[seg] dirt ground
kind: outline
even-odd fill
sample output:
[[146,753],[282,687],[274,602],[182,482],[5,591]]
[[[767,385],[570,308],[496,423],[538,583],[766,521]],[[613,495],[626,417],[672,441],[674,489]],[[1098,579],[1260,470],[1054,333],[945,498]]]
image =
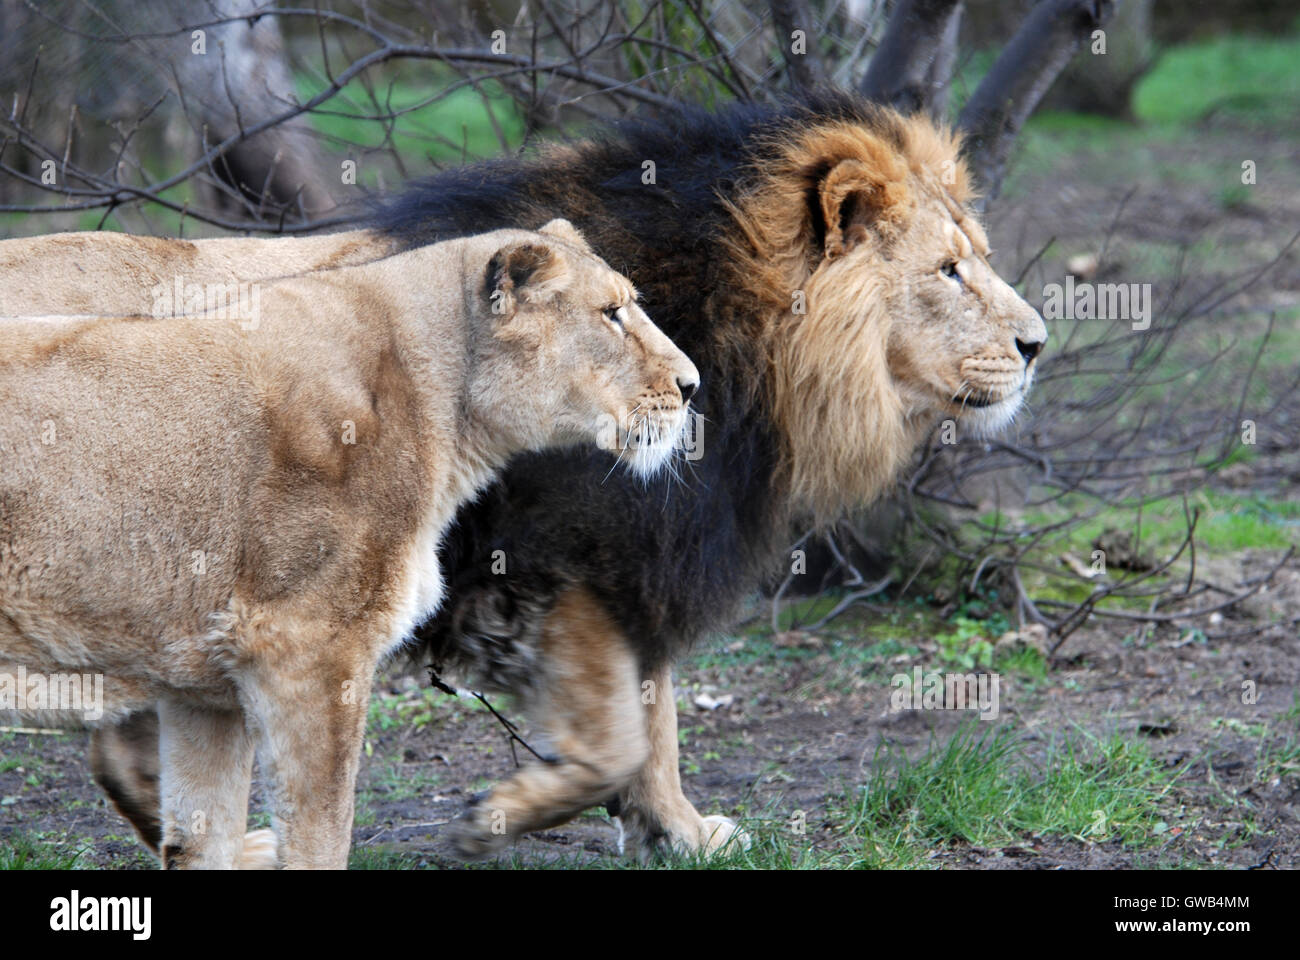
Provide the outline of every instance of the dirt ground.
[[[949,842],[932,849],[930,866],[997,869],[1118,868],[1141,866],[1288,868],[1300,867],[1300,766],[1268,767],[1263,758],[1284,744],[1268,731],[1297,728],[1294,694],[1300,687],[1300,641],[1292,630],[1272,629],[1242,642],[1183,642],[1178,631],[1158,631],[1141,646],[1123,643],[1124,631],[1102,627],[1081,629],[1062,650],[1060,665],[1040,679],[1003,676],[998,723],[1012,724],[1030,760],[1061,732],[1119,733],[1145,741],[1158,762],[1177,776],[1158,808],[1170,827],[1167,841],[1140,846],[1056,836],[1027,836],[991,849]],[[702,811],[742,817],[756,835],[803,809],[808,832],[795,843],[830,848],[840,844],[840,814],[825,799],[871,781],[873,756],[885,744],[914,755],[951,737],[968,716],[959,711],[892,711],[886,675],[933,663],[934,643],[913,636],[914,650],[873,668],[846,656],[841,642],[804,636],[777,665],[745,656],[746,640],[730,641],[733,663],[717,667],[688,662],[678,673],[685,791]],[[440,694],[426,694],[414,676],[393,673],[382,684],[360,780],[355,866],[458,867],[440,834],[473,793],[510,774],[514,763],[501,727],[484,711]],[[153,865],[89,779],[84,732],[59,736],[7,736],[3,754],[22,763],[0,774],[0,839],[18,831],[79,854],[82,867],[145,868]],[[617,832],[602,814],[593,811],[575,823],[530,837],[496,862],[499,866],[617,865]],[[1275,610],[1300,612],[1300,572],[1285,571],[1274,588],[1226,629],[1231,631]],[[695,705],[701,693],[731,702],[712,710]],[[1258,701],[1243,704],[1242,683],[1257,683]]]
[[[1179,775],[1162,809],[1174,835],[1160,846],[1135,850],[1118,843],[1029,837],[996,850],[953,844],[933,851],[934,865],[956,868],[1029,869],[1081,868],[1116,869],[1138,866],[1300,867],[1300,767],[1279,775],[1261,765],[1260,729],[1297,727],[1294,696],[1300,685],[1300,640],[1293,631],[1276,630],[1242,643],[1183,643],[1175,630],[1157,634],[1141,647],[1123,645],[1123,630],[1096,628],[1079,631],[1062,651],[1064,663],[1041,681],[1003,680],[1000,722],[1014,723],[1030,757],[1055,734],[1076,725],[1091,732],[1128,734],[1146,740],[1159,763]],[[890,691],[878,672],[845,665],[836,652],[806,638],[811,655],[775,668],[761,662],[721,668],[685,667],[678,676],[685,792],[702,812],[753,818],[760,829],[804,809],[808,843],[834,845],[840,814],[824,805],[827,795],[870,780],[872,760],[882,743],[919,755],[933,740],[946,741],[967,718],[958,711],[890,711]],[[437,823],[457,813],[471,785],[508,775],[513,766],[500,727],[476,710],[453,736],[445,728],[403,733],[376,743],[367,771],[372,783],[385,758],[401,756],[402,767],[437,779],[419,802],[372,797],[373,825],[356,830],[356,841],[447,866],[448,852],[437,842]],[[603,817],[592,814],[572,825],[532,837],[513,855],[527,865],[557,857],[602,858],[616,855],[616,833]],[[1271,607],[1300,613],[1300,572],[1288,571],[1257,612]],[[913,665],[933,663],[931,642],[915,637],[922,655],[890,658],[890,673],[907,673]],[[734,698],[728,706],[709,710],[694,705],[695,691]],[[1242,681],[1254,679],[1259,699],[1252,706],[1242,703]]]
[[[1133,643],[1131,624],[1095,620],[1069,638],[1045,676],[1005,676],[998,723],[1010,725],[1030,762],[1061,734],[1121,735],[1143,743],[1172,778],[1157,804],[1166,827],[1158,840],[1137,844],[1064,835],[1024,835],[992,848],[953,842],[932,845],[927,865],[953,868],[1030,869],[1161,867],[1300,868],[1300,768],[1294,742],[1300,734],[1300,640],[1295,626],[1251,627],[1300,615],[1300,572],[1293,564],[1269,590],[1229,610],[1205,632],[1244,636],[1207,640],[1166,626]],[[685,792],[701,811],[743,817],[757,836],[803,809],[808,831],[790,845],[829,849],[843,845],[841,808],[826,801],[871,786],[873,758],[883,743],[920,756],[932,742],[948,740],[970,717],[958,711],[891,711],[889,675],[934,665],[935,643],[927,633],[899,632],[895,652],[867,662],[856,655],[851,620],[828,635],[796,638],[782,656],[747,655],[747,648],[767,649],[749,633],[720,639],[680,666],[678,681]],[[1061,258],[1096,243],[1113,225],[1116,206],[1137,186],[1120,231],[1132,243],[1176,239],[1201,230],[1228,249],[1274,250],[1300,226],[1294,139],[1250,139],[1261,169],[1288,170],[1290,190],[1276,178],[1230,210],[1216,202],[1212,176],[1203,184],[1162,180],[1162,168],[1237,169],[1239,148],[1230,126],[1207,133],[1189,160],[1186,141],[1144,146],[1144,181],[1104,175],[1085,157],[1057,157],[1051,170],[1023,164],[993,218],[994,246],[1029,257],[1053,235],[1062,240]],[[441,837],[443,825],[461,811],[470,796],[511,773],[511,752],[499,726],[482,708],[424,692],[418,679],[392,674],[381,685],[360,779],[354,866],[456,867]],[[154,865],[90,781],[84,732],[57,735],[0,734],[0,847],[23,835],[76,856],[81,867],[147,868]],[[498,865],[617,864],[616,831],[600,811],[569,825],[527,838]],[[1293,255],[1249,300],[1285,309],[1300,304],[1300,260]],[[1244,550],[1214,559],[1242,581],[1276,562],[1277,552]],[[1293,498],[1300,472],[1281,479],[1272,472],[1273,495]],[[701,693],[732,700],[714,710],[695,705]],[[1257,702],[1243,702],[1243,682],[1255,683]]]

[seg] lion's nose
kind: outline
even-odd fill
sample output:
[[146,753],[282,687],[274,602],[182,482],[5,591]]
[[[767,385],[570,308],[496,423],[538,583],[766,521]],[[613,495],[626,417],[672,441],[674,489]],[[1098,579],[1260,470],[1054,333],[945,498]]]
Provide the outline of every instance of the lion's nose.
[[699,385],[698,380],[684,380],[680,378],[676,381],[681,394],[683,403],[688,403],[697,390]]
[[1027,342],[1017,338],[1016,343],[1017,349],[1024,359],[1026,364],[1030,363],[1038,355],[1042,348],[1044,342],[1040,341]]

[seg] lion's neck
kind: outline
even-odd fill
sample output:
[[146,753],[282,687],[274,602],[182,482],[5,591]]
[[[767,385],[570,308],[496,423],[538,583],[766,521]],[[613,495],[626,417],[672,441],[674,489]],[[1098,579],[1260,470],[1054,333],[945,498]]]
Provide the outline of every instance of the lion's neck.
[[418,248],[359,268],[359,276],[392,300],[391,318],[393,339],[399,346],[401,362],[415,396],[425,462],[419,464],[438,501],[456,505],[485,487],[519,448],[521,442],[504,419],[487,409],[510,385],[488,383],[494,372],[482,362],[473,315],[465,306],[465,270],[480,274],[486,267],[486,256],[475,248],[471,237]]

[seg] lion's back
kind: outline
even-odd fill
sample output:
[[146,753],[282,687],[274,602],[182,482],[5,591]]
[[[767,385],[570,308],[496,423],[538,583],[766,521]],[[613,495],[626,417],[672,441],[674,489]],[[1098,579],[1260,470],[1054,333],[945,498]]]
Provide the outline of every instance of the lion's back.
[[63,314],[122,316],[155,313],[162,305],[170,313],[175,291],[185,291],[188,285],[212,286],[268,281],[315,271],[365,263],[388,254],[392,244],[368,230],[362,230],[302,238],[218,238],[193,241],[96,231],[57,234],[0,240],[0,316]]

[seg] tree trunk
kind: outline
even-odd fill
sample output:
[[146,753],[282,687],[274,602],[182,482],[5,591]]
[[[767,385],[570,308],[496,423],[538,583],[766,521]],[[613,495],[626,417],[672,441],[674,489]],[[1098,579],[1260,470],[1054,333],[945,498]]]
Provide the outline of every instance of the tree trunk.
[[1001,184],[1012,144],[1026,120],[1083,43],[1111,17],[1117,0],[1041,0],[1005,48],[962,111],[958,125],[966,136],[965,156],[983,192],[981,206],[996,197]]

